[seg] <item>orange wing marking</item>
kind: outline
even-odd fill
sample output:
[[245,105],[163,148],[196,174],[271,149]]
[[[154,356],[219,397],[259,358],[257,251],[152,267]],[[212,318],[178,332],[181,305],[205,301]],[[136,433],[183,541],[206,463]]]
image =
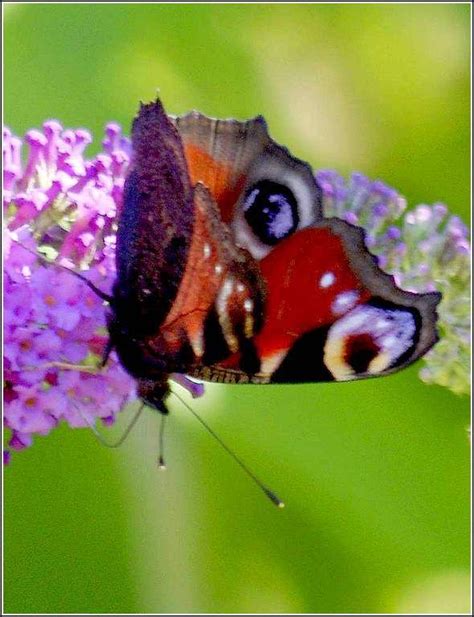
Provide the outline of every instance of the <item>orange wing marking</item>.
[[222,163],[217,161],[205,151],[198,147],[192,144],[186,144],[184,147],[191,182],[194,186],[197,182],[202,182],[210,191],[218,205],[222,219],[226,224],[232,220],[233,208],[243,188],[245,181],[245,176],[240,176],[236,181],[231,179],[234,171],[230,164]]

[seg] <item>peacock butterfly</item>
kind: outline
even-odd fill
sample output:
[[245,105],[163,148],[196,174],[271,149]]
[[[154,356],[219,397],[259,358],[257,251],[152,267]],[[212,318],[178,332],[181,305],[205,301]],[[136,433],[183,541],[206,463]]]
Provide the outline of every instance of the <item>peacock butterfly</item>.
[[245,122],[212,119],[195,112],[179,117],[169,117],[158,100],[141,106],[132,128],[133,158],[125,184],[123,206],[118,220],[116,264],[117,272],[108,319],[110,349],[115,348],[123,367],[138,381],[138,393],[144,402],[165,414],[169,375],[179,372],[213,382],[240,383],[290,383],[350,380],[389,374],[410,364],[428,351],[437,340],[436,325],[439,293],[414,294],[398,288],[392,277],[382,272],[365,246],[363,230],[338,219],[323,217],[321,191],[308,164],[294,157],[270,137],[262,116]]

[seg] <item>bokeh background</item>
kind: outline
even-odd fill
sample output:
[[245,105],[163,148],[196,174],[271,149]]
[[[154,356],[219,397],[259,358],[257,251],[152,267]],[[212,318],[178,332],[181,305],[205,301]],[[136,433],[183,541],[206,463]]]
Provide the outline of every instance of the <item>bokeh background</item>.
[[[5,611],[10,612],[129,612],[463,612],[469,610],[469,478],[468,401],[440,387],[424,385],[417,376],[419,366],[393,376],[361,383],[293,386],[213,386],[193,406],[287,503],[285,510],[275,510],[175,399],[167,433],[168,472],[160,473],[155,467],[159,418],[149,412],[121,450],[111,451],[100,446],[89,431],[60,428],[17,456],[5,473]],[[467,221],[469,204],[469,6],[452,4],[390,5],[65,5],[18,4],[5,6],[4,122],[19,134],[53,116],[67,126],[91,128],[97,140],[90,151],[98,150],[104,124],[113,119],[128,129],[140,99],[150,100],[158,87],[170,113],[180,113],[195,108],[213,116],[246,118],[261,112],[266,118],[274,137],[316,167],[333,167],[345,174],[355,169],[385,180],[404,193],[411,204],[444,201]]]

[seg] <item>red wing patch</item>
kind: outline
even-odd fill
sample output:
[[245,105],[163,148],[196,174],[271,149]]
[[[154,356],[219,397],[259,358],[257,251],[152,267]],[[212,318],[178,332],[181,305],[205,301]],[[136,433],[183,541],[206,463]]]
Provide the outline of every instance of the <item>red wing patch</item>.
[[[440,298],[438,293],[414,294],[397,288],[392,278],[380,270],[365,246],[361,230],[336,219],[329,219],[314,227],[303,229],[283,241],[259,263],[267,291],[263,327],[252,339],[253,350],[260,362],[257,377],[277,382],[303,382],[353,379],[389,373],[412,362],[425,353],[436,341],[436,306]],[[243,350],[215,368],[240,371],[246,361]]]
[[327,229],[307,228],[290,237],[260,262],[262,273],[267,286],[267,302],[264,325],[261,332],[254,339],[258,354],[262,360],[262,372],[272,372],[287,351],[300,336],[307,332],[330,324],[358,305],[368,300],[371,294],[361,283],[356,274],[352,271],[346,258],[341,240]]

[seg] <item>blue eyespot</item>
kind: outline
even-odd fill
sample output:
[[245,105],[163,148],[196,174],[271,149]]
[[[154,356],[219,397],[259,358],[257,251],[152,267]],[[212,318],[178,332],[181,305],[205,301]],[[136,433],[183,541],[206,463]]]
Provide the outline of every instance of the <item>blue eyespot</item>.
[[287,186],[268,180],[260,180],[248,189],[244,198],[243,207],[245,219],[257,237],[264,243],[268,245],[274,245],[292,233],[298,228],[299,220],[297,202],[295,196]]

